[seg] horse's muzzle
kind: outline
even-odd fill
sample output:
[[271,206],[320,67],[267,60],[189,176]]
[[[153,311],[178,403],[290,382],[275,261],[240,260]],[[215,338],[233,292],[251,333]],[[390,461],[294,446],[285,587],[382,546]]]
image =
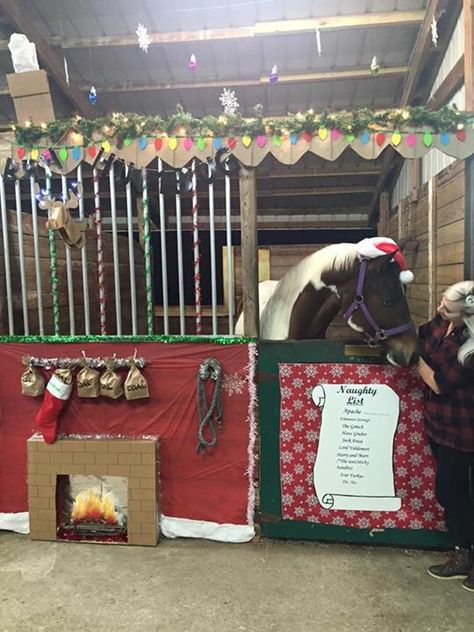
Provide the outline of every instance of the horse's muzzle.
[[384,346],[385,348],[387,360],[395,365],[403,367],[409,367],[415,364],[418,359],[418,339],[414,331],[399,336],[387,339]]

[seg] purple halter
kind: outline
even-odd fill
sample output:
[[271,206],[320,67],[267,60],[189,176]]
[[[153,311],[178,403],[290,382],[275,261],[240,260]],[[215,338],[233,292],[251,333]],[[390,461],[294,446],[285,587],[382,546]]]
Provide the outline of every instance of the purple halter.
[[380,327],[370,313],[367,307],[363,293],[366,272],[368,263],[367,259],[361,259],[358,276],[356,290],[355,299],[344,313],[343,317],[347,322],[354,312],[360,308],[367,322],[372,328],[374,332],[373,337],[365,332],[366,339],[369,345],[375,345],[380,341],[392,336],[409,331],[415,330],[414,324],[411,322],[385,330]]

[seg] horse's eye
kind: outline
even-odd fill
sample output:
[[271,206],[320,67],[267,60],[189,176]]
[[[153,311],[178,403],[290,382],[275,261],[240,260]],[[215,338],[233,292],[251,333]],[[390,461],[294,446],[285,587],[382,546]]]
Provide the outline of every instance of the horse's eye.
[[390,300],[384,300],[383,303],[383,305],[387,307],[391,307],[393,304],[394,303]]

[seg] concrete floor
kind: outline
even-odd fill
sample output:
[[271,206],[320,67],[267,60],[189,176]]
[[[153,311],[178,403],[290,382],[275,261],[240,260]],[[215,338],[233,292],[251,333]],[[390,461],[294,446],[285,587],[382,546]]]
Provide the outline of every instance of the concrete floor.
[[460,580],[442,581],[430,578],[425,571],[429,564],[445,558],[444,553],[352,545],[262,540],[247,544],[225,544],[196,540],[164,540],[155,548],[84,544],[33,542],[26,536],[0,531],[0,632],[7,632],[280,632],[467,632],[474,629],[474,594],[462,589]]

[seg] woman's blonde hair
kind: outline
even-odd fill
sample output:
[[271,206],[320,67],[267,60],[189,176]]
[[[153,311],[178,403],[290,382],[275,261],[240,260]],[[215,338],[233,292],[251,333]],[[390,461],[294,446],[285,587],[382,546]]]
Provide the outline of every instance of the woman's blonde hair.
[[447,288],[443,295],[447,300],[455,302],[461,307],[463,320],[467,328],[466,332],[468,336],[466,341],[459,350],[458,355],[459,362],[464,366],[471,359],[474,353],[474,281],[469,280],[459,282]]

